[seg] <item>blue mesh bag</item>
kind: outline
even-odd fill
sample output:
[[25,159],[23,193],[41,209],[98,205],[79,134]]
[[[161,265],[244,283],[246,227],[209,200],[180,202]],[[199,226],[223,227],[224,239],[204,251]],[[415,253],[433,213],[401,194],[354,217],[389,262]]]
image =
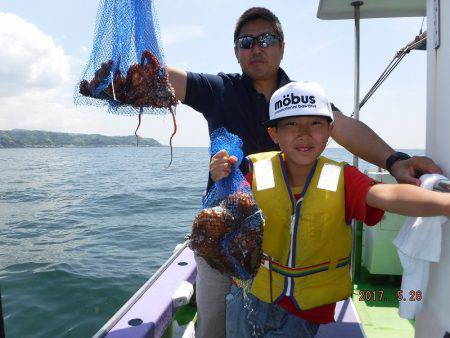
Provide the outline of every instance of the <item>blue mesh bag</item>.
[[83,105],[108,106],[109,112],[132,115],[143,113],[162,114],[167,113],[167,109],[176,104],[173,88],[169,84],[161,41],[159,34],[159,28],[153,0],[100,0],[93,45],[90,57],[74,96],[75,105]]
[[262,239],[264,220],[261,211],[258,207],[254,198],[250,187],[238,167],[243,160],[242,141],[235,135],[230,133],[224,128],[219,128],[212,133],[210,151],[211,156],[224,149],[231,155],[238,157],[237,165],[233,167],[229,176],[215,183],[203,198],[202,209],[196,216],[193,223],[190,247],[207,261],[210,266],[229,275],[246,281],[255,275],[261,263],[262,253]]
[[139,127],[142,114],[162,114],[171,113],[174,125],[174,131],[170,138],[171,154],[172,156],[172,139],[176,132],[175,107],[177,103],[174,91],[168,80],[167,68],[164,61],[164,55],[159,33],[158,22],[153,0],[100,0],[96,23],[93,45],[89,60],[74,93],[74,101],[76,105],[108,106],[108,112],[118,114],[139,115]]

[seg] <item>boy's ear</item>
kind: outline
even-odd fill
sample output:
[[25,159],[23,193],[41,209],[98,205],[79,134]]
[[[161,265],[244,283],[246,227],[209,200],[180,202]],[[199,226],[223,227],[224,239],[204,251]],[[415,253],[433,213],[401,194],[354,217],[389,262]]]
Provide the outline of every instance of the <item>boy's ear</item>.
[[331,136],[332,131],[334,127],[334,121],[333,121],[329,123],[329,133]]
[[328,144],[329,140],[330,142],[330,137],[332,137],[332,132],[334,125],[334,121],[332,121],[328,123],[328,135],[326,143]]
[[278,144],[278,137],[277,128],[275,127],[268,127],[267,130],[269,134],[270,137],[275,144]]

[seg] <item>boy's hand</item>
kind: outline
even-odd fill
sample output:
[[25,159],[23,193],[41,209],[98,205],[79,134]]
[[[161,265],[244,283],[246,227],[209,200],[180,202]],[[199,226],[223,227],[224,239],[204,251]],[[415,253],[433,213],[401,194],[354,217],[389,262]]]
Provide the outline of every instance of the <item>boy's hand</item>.
[[232,166],[237,163],[237,158],[234,156],[229,156],[226,150],[221,150],[212,157],[210,163],[210,170],[212,181],[216,182],[223,178],[227,177],[230,174]]
[[415,177],[419,177],[423,174],[428,173],[433,173],[442,174],[441,169],[435,164],[433,160],[427,157],[423,156],[414,156],[409,159],[397,161],[392,166],[391,170],[392,174],[396,179],[400,183],[406,183],[415,185],[420,186],[420,180]]

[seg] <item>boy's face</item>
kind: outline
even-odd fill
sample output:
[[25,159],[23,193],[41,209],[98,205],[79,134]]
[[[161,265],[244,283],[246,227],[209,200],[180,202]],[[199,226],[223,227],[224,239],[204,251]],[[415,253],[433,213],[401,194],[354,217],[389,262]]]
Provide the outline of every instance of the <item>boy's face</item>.
[[291,161],[294,165],[310,165],[319,157],[325,148],[333,125],[328,122],[327,118],[319,116],[300,116],[298,117],[292,117],[281,120],[276,127],[272,127],[268,128],[269,134],[273,141],[278,145],[285,155],[287,160]]

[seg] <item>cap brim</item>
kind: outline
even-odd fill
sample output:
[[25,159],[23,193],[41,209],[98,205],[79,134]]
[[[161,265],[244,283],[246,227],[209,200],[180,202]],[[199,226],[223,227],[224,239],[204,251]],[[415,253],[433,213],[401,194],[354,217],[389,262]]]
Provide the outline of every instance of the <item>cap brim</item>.
[[264,125],[262,126],[268,127],[272,127],[276,126],[277,123],[282,120],[286,118],[285,116],[284,118],[280,118],[271,120],[267,120],[262,123]]
[[323,117],[327,118],[327,119],[330,123],[334,121],[333,120],[330,116],[326,115],[322,115],[316,114],[318,115],[297,115],[281,117],[276,119],[264,121],[262,124],[266,127],[272,127],[276,126],[277,123],[282,120],[285,119],[293,117],[299,117],[306,116],[310,117],[314,116]]

